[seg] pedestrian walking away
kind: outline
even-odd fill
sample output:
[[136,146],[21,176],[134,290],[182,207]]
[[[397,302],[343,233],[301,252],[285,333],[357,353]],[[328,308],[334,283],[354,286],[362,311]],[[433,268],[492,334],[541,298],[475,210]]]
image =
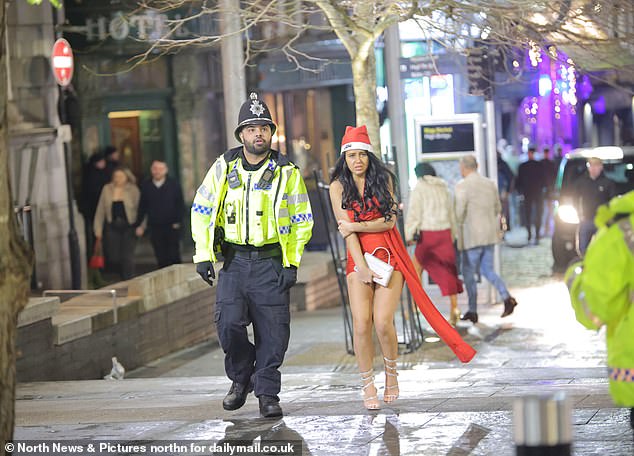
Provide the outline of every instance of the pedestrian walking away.
[[634,190],[625,195],[614,198],[606,205],[599,207],[594,221],[598,229],[596,236],[590,243],[583,261],[571,265],[566,274],[566,280],[577,320],[587,328],[597,330],[605,325],[606,329],[608,377],[610,394],[617,405],[630,408],[630,423],[634,432],[634,336],[634,254]]
[[174,264],[181,263],[180,248],[180,236],[184,205],[183,195],[180,185],[175,179],[168,175],[168,168],[166,163],[160,160],[154,160],[151,165],[151,178],[146,179],[140,186],[141,193],[137,220],[135,224],[137,236],[143,236],[145,231],[144,224],[146,218],[152,245],[157,260],[158,268],[162,268]]
[[456,233],[455,218],[452,199],[447,185],[443,179],[437,177],[434,167],[427,163],[420,163],[414,168],[418,181],[409,199],[409,205],[405,222],[405,235],[408,245],[416,245],[414,265],[418,276],[425,268],[431,278],[440,288],[442,295],[450,297],[450,306],[449,321],[454,327],[460,317],[460,312],[457,306],[457,295],[463,292],[462,283],[458,277],[454,244]]
[[[444,319],[426,295],[395,224],[397,215],[397,204],[393,195],[394,175],[375,157],[365,125],[356,128],[348,126],[342,139],[341,154],[336,163],[331,179],[330,194],[334,215],[338,222],[339,230],[346,242],[347,258],[346,274],[353,322],[353,336],[355,356],[361,376],[364,406],[370,410],[378,409],[380,405],[374,381],[372,325],[374,325],[383,355],[385,378],[384,402],[390,404],[398,398],[397,365],[398,344],[394,322],[394,314],[399,301],[405,278],[417,304],[438,335],[456,354],[464,362],[471,360],[476,353]],[[386,282],[381,274],[371,270],[366,259],[368,253],[393,266],[393,272]]]
[[[281,375],[279,370],[288,346],[290,330],[290,289],[297,281],[297,271],[304,249],[312,234],[313,218],[306,188],[299,169],[284,155],[271,149],[272,136],[277,128],[266,105],[254,92],[241,107],[234,135],[242,145],[227,151],[213,163],[195,196],[191,211],[191,226],[195,247],[194,263],[203,280],[212,285],[215,278],[214,263],[222,252],[225,262],[219,273],[216,294],[215,320],[220,343],[225,355],[225,372],[233,384],[223,401],[224,410],[236,410],[243,406],[251,390],[258,397],[260,413],[265,417],[275,417],[283,414],[278,395],[281,388]],[[254,343],[249,340],[247,326],[253,323]]]
[[458,248],[461,252],[462,271],[468,297],[468,311],[462,316],[461,320],[468,320],[474,323],[478,323],[477,304],[477,287],[475,275],[478,270],[495,287],[504,303],[504,310],[501,317],[505,317],[511,314],[517,304],[516,300],[510,295],[504,282],[495,272],[493,265],[494,246],[499,240],[499,220],[501,205],[495,184],[490,180],[479,174],[477,170],[478,166],[475,157],[468,155],[462,157],[459,162],[460,170],[463,179],[456,184],[455,191],[455,202],[456,218],[458,226]]

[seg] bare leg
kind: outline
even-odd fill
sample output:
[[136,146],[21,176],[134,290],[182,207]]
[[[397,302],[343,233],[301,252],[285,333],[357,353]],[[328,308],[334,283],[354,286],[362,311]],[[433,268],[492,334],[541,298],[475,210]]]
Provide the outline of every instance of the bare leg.
[[450,316],[449,321],[452,326],[456,326],[458,320],[459,320],[460,316],[460,312],[457,306],[457,295],[454,294],[449,296],[450,300]]
[[388,287],[377,286],[375,290],[374,299],[374,321],[375,327],[384,358],[386,370],[384,401],[387,403],[393,402],[398,396],[398,383],[396,375],[396,362],[398,355],[398,344],[396,332],[394,325],[394,314],[397,308],[403,287],[403,275],[398,271],[394,271]]
[[422,279],[423,266],[418,262],[418,260],[415,255],[411,255],[412,262],[414,266],[417,276],[418,277]]
[[347,280],[350,300],[350,305],[353,322],[353,343],[355,355],[357,361],[363,384],[363,390],[364,404],[366,408],[371,410],[380,408],[377,396],[377,391],[374,385],[373,363],[374,355],[374,347],[372,337],[372,303],[374,296],[374,285],[365,284],[359,280],[357,272],[352,272],[347,276]]

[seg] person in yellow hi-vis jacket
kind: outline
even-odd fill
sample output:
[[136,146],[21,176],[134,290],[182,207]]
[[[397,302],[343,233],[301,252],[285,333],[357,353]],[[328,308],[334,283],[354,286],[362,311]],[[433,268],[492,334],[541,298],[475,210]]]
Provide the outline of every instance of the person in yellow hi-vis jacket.
[[[265,417],[283,416],[278,395],[281,388],[281,375],[279,370],[288,346],[290,327],[290,289],[297,281],[297,271],[304,249],[312,235],[313,217],[307,191],[299,169],[286,156],[271,149],[271,140],[276,128],[267,105],[253,93],[241,107],[235,137],[242,145],[226,152],[213,163],[197,192],[191,210],[192,237],[195,243],[194,261],[198,273],[212,286],[215,275],[213,264],[219,251],[223,252],[224,264],[219,273],[216,294],[215,321],[220,342],[225,354],[225,372],[233,383],[223,402],[224,410],[235,410],[243,406],[249,392],[254,391],[259,400],[260,414]],[[253,323],[255,345],[248,339],[247,326]]]
[[630,423],[634,430],[634,190],[624,195],[613,198],[608,205],[600,206],[595,217],[595,223],[598,228],[597,233],[589,246],[583,261],[571,265],[566,274],[566,279],[577,320],[588,329],[598,329],[606,324],[609,388],[613,401],[618,405],[630,408]]

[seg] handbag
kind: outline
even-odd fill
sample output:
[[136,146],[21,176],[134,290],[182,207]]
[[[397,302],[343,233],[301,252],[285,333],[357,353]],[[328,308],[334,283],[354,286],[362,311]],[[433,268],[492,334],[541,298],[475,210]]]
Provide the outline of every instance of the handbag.
[[[377,247],[371,254],[367,252],[364,253],[364,257],[369,269],[381,277],[374,277],[372,281],[386,288],[389,283],[392,274],[395,268],[390,264],[391,256],[389,250],[384,247]],[[380,249],[385,250],[388,254],[388,262],[385,262],[373,255]],[[355,265],[355,270],[358,270]]]
[[94,269],[100,269],[104,268],[105,264],[104,257],[102,251],[102,245],[100,240],[96,240],[95,243],[92,256],[89,260],[89,265],[88,263],[89,268]]

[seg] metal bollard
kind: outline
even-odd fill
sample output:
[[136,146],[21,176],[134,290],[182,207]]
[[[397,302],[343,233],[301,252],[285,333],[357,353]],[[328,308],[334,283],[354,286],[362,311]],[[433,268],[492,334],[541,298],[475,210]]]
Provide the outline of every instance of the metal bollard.
[[529,396],[515,400],[513,408],[514,414],[514,437],[517,456],[570,456],[572,444],[571,404],[563,393],[557,393],[553,395]]

